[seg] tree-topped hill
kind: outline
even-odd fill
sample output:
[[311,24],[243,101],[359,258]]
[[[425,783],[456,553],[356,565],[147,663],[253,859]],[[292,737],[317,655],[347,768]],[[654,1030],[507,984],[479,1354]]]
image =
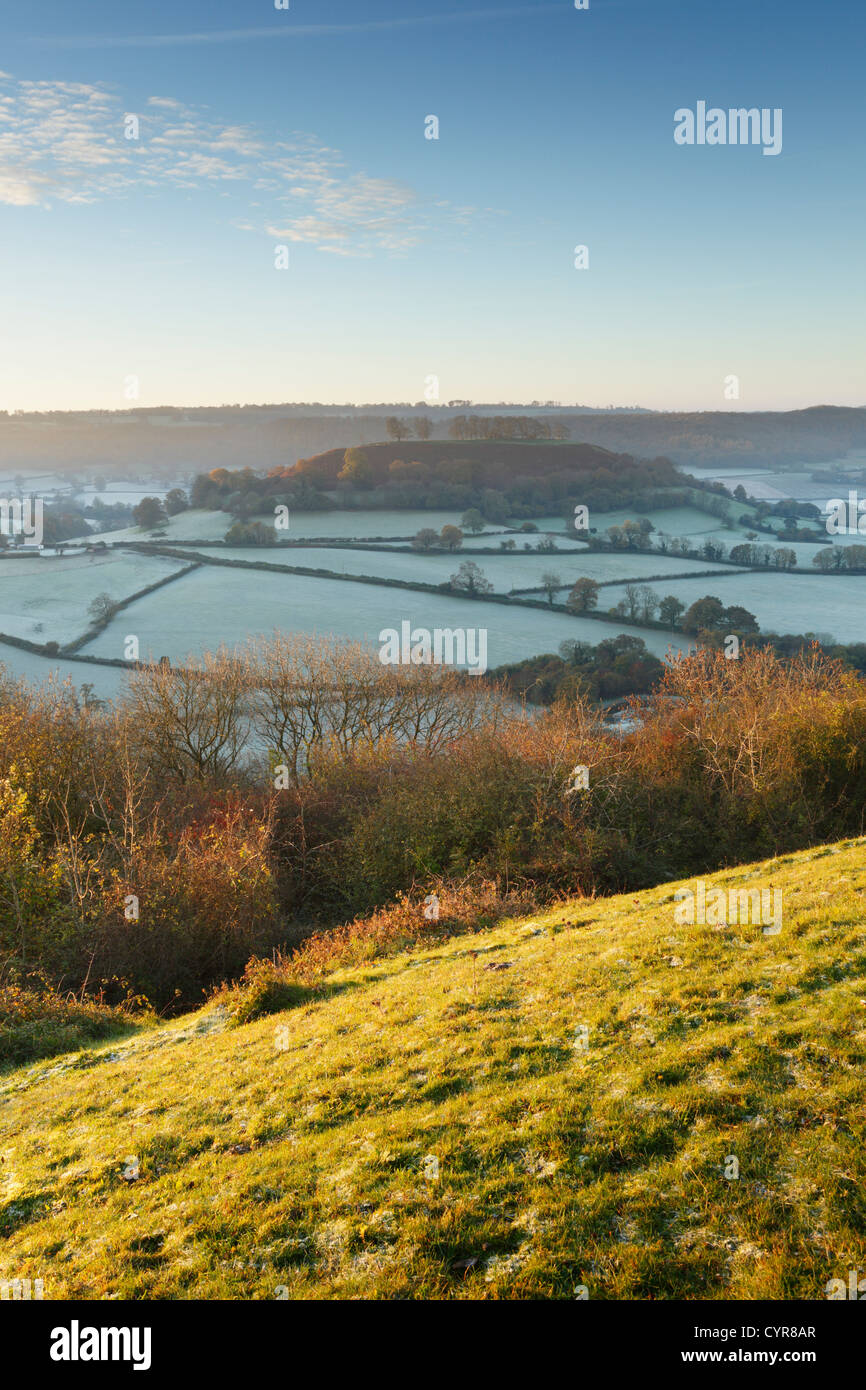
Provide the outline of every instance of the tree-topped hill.
[[259,475],[249,468],[238,470],[215,469],[196,478],[191,494],[192,506],[232,511],[240,515],[268,512],[279,502],[303,511],[336,506],[405,509],[478,508],[489,523],[503,523],[510,519],[566,512],[577,502],[600,512],[626,506],[650,510],[657,506],[682,504],[688,500],[684,488],[704,485],[677,472],[668,458],[644,460],[583,443],[553,441],[459,440],[440,441],[415,439],[332,450]]
[[273,470],[271,476],[306,479],[321,487],[332,487],[339,481],[350,481],[357,486],[374,486],[414,477],[499,488],[521,477],[542,477],[554,474],[580,475],[605,473],[619,481],[628,473],[643,485],[649,482],[669,486],[678,480],[668,459],[645,461],[590,444],[553,441],[462,440],[417,440],[374,444],[346,450],[336,449],[302,460],[285,470]]

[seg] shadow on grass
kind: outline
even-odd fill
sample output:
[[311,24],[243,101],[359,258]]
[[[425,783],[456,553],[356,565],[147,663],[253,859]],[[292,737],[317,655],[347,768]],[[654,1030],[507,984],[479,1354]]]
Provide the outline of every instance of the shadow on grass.
[[82,1053],[89,1054],[109,1043],[124,1041],[139,1034],[143,1026],[133,1021],[115,1024],[97,1031],[85,1025],[83,1029],[78,1023],[33,1020],[14,1027],[0,1028],[0,1080],[19,1068],[66,1055]]

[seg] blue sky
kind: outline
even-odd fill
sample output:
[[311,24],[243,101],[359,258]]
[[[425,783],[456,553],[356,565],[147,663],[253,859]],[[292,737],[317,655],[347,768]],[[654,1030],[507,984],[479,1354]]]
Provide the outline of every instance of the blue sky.
[[[593,0],[584,12],[567,0],[496,4],[489,0],[294,0],[285,12],[268,0],[152,0],[147,6],[44,0],[38,6],[0,3],[0,409],[122,408],[136,388],[140,405],[256,401],[416,401],[435,376],[441,398],[639,404],[664,409],[786,409],[817,403],[866,404],[863,368],[864,9],[860,4],[795,0]],[[774,159],[753,146],[676,146],[673,112],[702,100],[711,106],[783,109],[783,149]],[[589,247],[589,269],[573,268],[577,244]],[[139,118],[139,140],[124,138],[126,114]],[[439,117],[439,140],[424,139],[426,116]],[[725,379],[739,377],[739,400],[725,398]],[[290,251],[287,271],[273,265],[278,244]]]

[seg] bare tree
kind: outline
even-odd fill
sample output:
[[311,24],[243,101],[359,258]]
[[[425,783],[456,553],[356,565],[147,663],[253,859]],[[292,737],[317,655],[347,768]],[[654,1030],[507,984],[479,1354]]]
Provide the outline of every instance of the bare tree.
[[549,604],[553,605],[555,594],[560,588],[564,587],[560,575],[549,570],[542,575],[542,587],[547,595]]
[[97,621],[110,618],[116,610],[116,601],[107,593],[103,592],[94,597],[88,607],[88,614]]
[[459,567],[458,572],[450,577],[450,584],[453,589],[464,590],[472,596],[493,592],[493,585],[486,577],[478,565],[472,561],[464,561]]
[[241,665],[223,649],[179,668],[163,666],[140,668],[130,675],[129,708],[137,734],[152,763],[183,781],[207,776],[221,779],[236,768],[247,742],[246,688]]
[[296,783],[335,749],[344,754],[381,747],[389,742],[434,750],[475,726],[484,710],[485,718],[495,719],[502,702],[499,690],[449,668],[426,665],[382,665],[376,652],[357,643],[301,634],[277,635],[273,640],[253,639],[243,651],[245,680],[254,732],[287,769],[290,781]]

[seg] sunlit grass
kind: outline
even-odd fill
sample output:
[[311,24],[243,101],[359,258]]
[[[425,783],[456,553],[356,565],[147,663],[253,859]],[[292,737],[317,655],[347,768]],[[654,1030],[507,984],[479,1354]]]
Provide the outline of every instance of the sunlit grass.
[[[44,1278],[46,1298],[575,1298],[583,1285],[591,1299],[708,1298],[822,1299],[827,1280],[866,1266],[866,1176],[863,1063],[866,1052],[866,839],[711,876],[707,882],[782,887],[785,917],[780,936],[763,936],[760,926],[685,927],[674,924],[674,885],[612,899],[577,901],[521,921],[331,975],[293,1008],[231,1030],[221,1005],[128,1040],[14,1071],[0,1081],[0,1278]],[[725,1178],[731,1155],[739,1159],[739,1178]]]

